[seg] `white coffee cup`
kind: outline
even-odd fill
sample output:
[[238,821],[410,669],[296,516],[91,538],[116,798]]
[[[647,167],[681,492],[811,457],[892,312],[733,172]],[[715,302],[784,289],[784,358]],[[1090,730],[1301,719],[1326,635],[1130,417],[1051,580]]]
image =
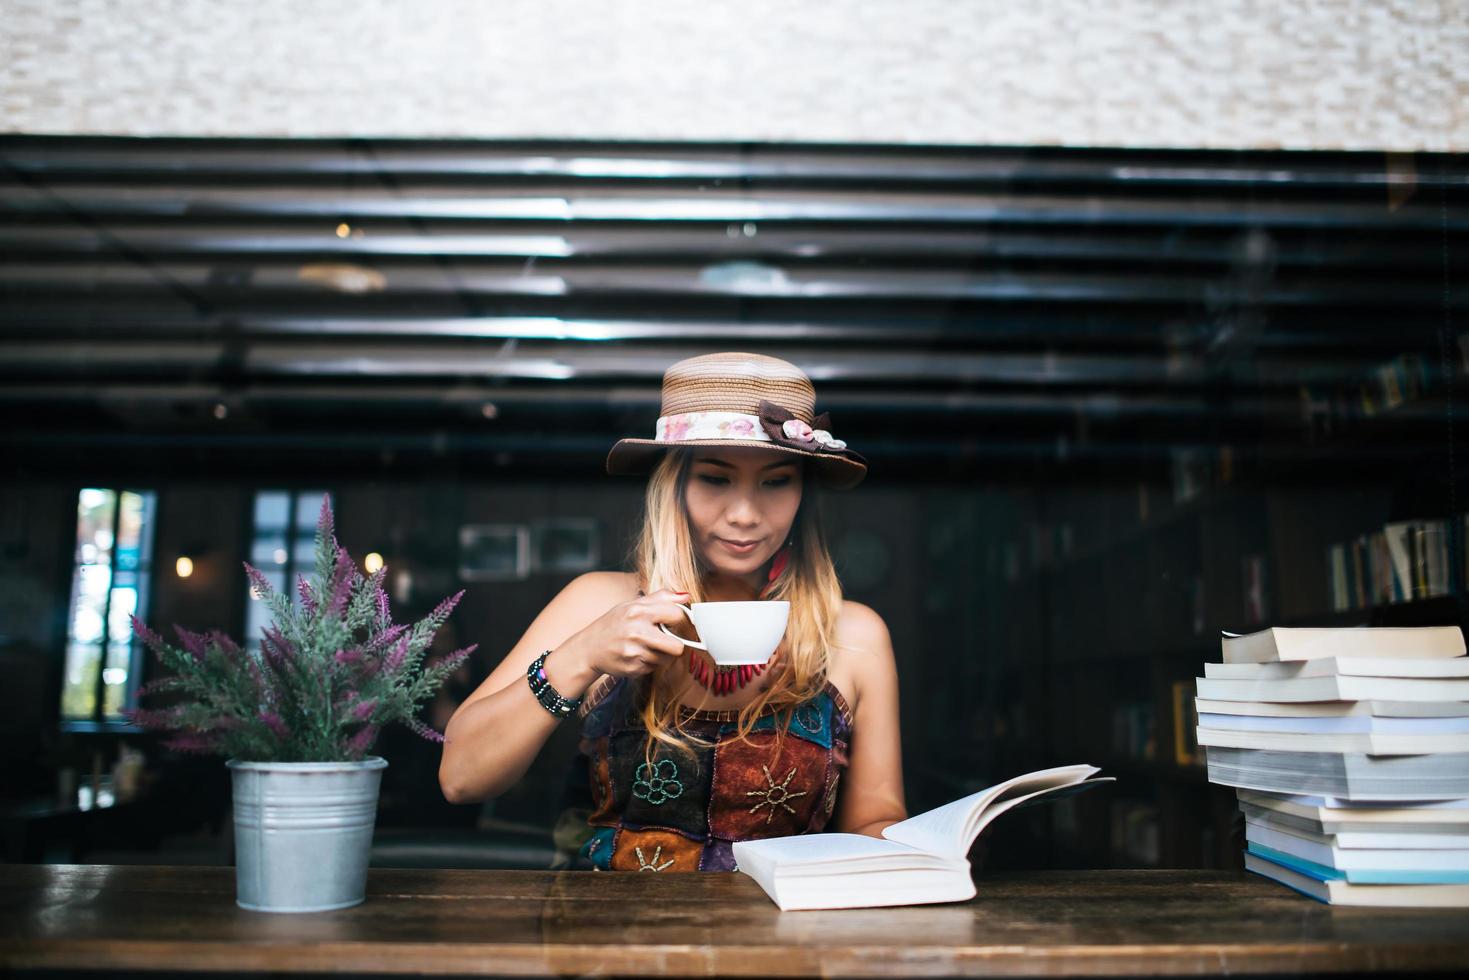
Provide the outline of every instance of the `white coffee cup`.
[[[789,616],[790,602],[785,600],[749,600],[700,602],[678,606],[689,616],[703,642],[676,637],[687,645],[708,652],[717,665],[725,666],[766,664],[784,636]],[[677,636],[661,622],[658,627],[671,636]]]

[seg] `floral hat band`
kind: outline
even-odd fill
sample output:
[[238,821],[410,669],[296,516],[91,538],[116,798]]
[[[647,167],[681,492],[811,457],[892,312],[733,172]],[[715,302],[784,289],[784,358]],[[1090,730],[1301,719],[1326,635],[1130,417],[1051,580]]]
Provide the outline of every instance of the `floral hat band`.
[[758,442],[770,442],[808,452],[840,452],[847,449],[847,442],[835,438],[829,430],[830,422],[828,413],[822,412],[809,425],[787,409],[762,399],[759,415],[727,411],[699,411],[660,417],[656,424],[655,441],[662,443],[675,443],[693,440],[720,439],[746,439]]
[[867,473],[866,459],[832,434],[829,414],[815,412],[816,395],[809,377],[798,366],[779,358],[750,352],[720,352],[689,357],[670,366],[664,373],[661,403],[653,438],[622,438],[610,449],[605,466],[610,474],[642,473],[674,446],[762,446],[776,452],[808,457],[815,476],[826,487],[844,490],[858,485]]

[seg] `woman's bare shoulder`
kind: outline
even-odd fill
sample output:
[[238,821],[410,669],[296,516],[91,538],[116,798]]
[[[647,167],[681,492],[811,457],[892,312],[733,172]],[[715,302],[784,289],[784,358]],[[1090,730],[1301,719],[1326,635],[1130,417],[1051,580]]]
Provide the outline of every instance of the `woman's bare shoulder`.
[[889,631],[882,617],[868,605],[851,600],[844,600],[837,618],[829,675],[847,697],[855,711],[865,692],[891,676],[894,656]]
[[567,593],[575,596],[578,601],[606,607],[635,598],[638,593],[636,573],[616,571],[592,571],[580,574],[566,586]]
[[854,645],[858,647],[869,647],[876,643],[886,642],[888,634],[887,627],[881,616],[869,606],[846,598],[842,603],[836,622],[836,634],[838,643]]

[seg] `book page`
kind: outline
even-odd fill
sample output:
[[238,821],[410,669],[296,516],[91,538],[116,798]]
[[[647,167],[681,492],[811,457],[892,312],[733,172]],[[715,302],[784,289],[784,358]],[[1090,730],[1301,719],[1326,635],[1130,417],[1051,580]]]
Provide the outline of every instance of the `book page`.
[[761,839],[737,843],[744,845],[740,850],[755,850],[761,857],[785,866],[793,866],[872,857],[910,854],[914,849],[904,844],[864,835],[841,833],[820,833]]
[[[803,876],[782,879],[776,886],[776,903],[782,910],[856,908],[964,901],[976,895],[976,887],[966,867],[946,866],[940,869],[919,870],[893,869],[864,874],[860,873],[821,877]],[[925,936],[929,932],[925,918]]]
[[[1090,765],[1073,765],[1039,771],[1019,776],[893,825],[882,831],[885,838],[952,859],[965,859],[975,838],[986,823],[985,812],[1007,801],[1021,802],[1020,798],[1080,783],[1100,770]],[[990,818],[1010,807],[1005,807],[996,811]]]

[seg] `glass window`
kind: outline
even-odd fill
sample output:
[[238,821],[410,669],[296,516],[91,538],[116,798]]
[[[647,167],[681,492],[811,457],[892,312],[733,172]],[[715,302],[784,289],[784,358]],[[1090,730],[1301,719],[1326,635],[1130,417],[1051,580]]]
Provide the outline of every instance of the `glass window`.
[[[276,590],[289,592],[295,605],[301,602],[294,583],[299,575],[311,576],[314,565],[314,541],[316,522],[324,490],[259,490],[255,495],[249,560]],[[271,619],[270,611],[253,586],[247,585],[244,646],[252,652],[259,651],[261,632]]]
[[146,619],[149,582],[152,568],[152,540],[155,521],[156,494],[151,491],[84,488],[78,496],[74,569],[67,622],[67,638],[61,702],[62,723],[120,721],[123,711],[135,704],[143,650],[130,629],[133,614]]

